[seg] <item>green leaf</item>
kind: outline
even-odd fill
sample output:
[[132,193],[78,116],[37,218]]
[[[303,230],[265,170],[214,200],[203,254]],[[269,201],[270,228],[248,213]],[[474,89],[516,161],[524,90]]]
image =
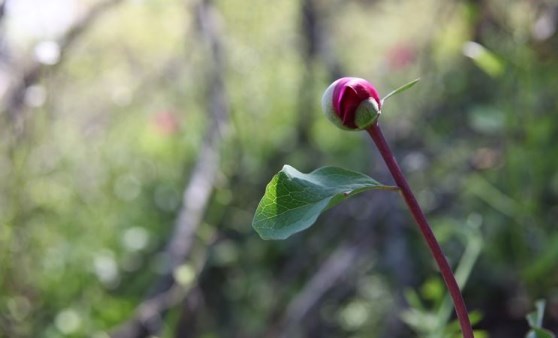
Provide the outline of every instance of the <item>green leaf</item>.
[[534,328],[530,330],[526,337],[529,338],[555,338],[555,335],[551,332],[547,330],[540,328]]
[[412,87],[421,80],[418,78],[406,84],[405,84],[389,93],[381,100],[382,104],[389,98],[406,90],[411,88]]
[[265,193],[256,210],[252,225],[253,227],[263,239],[284,239],[311,226],[322,212],[340,203],[347,198],[363,191],[374,189],[397,190],[396,187],[383,185],[363,174],[336,167],[323,167],[308,174],[302,173],[290,166],[285,165],[281,171],[272,178],[271,182],[267,185]]
[[538,300],[536,303],[536,309],[534,312],[530,313],[526,316],[528,322],[531,328],[526,337],[529,338],[555,338],[554,334],[549,331],[542,328],[543,316],[544,316],[545,302],[544,300]]
[[469,41],[464,44],[463,48],[463,52],[467,57],[471,58],[476,65],[483,71],[490,76],[494,78],[501,76],[505,70],[505,65],[501,59],[485,47],[473,41]]
[[527,320],[531,328],[541,328],[544,315],[545,304],[545,300],[538,300],[535,305],[537,309],[533,312],[529,313],[526,317]]

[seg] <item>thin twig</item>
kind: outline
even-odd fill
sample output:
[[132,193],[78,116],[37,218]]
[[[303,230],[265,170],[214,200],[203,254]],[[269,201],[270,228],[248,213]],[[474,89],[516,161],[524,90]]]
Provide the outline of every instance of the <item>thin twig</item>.
[[353,243],[348,243],[337,248],[320,267],[319,269],[306,284],[302,290],[291,301],[288,305],[284,316],[279,325],[281,332],[278,337],[285,338],[292,337],[294,332],[306,318],[308,314],[330,289],[335,286],[340,279],[344,276],[350,275],[350,273],[357,269],[357,262],[364,249],[363,245],[358,246]]
[[4,108],[2,112],[12,123],[22,119],[21,114],[24,107],[24,99],[27,88],[35,84],[40,80],[43,73],[48,69],[53,69],[60,66],[64,57],[67,53],[68,49],[102,16],[109,9],[124,1],[122,0],[107,0],[98,3],[91,7],[83,17],[75,22],[56,42],[60,51],[60,60],[52,66],[35,61],[28,65],[16,78],[13,85],[8,90],[4,100]]
[[228,129],[229,104],[225,93],[224,76],[224,66],[222,44],[219,35],[216,10],[208,0],[203,0],[195,6],[196,17],[201,37],[208,47],[210,55],[208,93],[208,115],[211,119],[200,150],[190,180],[183,193],[183,203],[180,210],[172,233],[167,244],[165,251],[168,260],[167,269],[164,274],[157,282],[147,297],[137,308],[134,317],[111,333],[111,337],[126,338],[148,337],[159,333],[164,318],[168,309],[184,299],[186,294],[173,292],[179,288],[172,273],[185,261],[191,250],[196,230],[201,223],[212,194],[218,173],[220,158],[220,148]]
[[7,0],[2,0],[0,3],[0,23],[2,22],[5,16]]

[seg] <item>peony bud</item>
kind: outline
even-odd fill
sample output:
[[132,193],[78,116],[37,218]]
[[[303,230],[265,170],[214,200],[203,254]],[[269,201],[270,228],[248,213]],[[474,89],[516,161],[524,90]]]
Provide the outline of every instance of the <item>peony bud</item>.
[[322,98],[322,108],[327,118],[340,128],[351,130],[361,130],[370,127],[377,119],[381,112],[381,102],[377,90],[367,81],[363,79],[354,77],[345,77],[337,80],[330,85],[326,90]]

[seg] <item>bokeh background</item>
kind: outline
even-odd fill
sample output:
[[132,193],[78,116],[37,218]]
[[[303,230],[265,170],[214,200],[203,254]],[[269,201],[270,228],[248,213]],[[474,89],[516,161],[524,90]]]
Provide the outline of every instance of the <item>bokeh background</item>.
[[393,182],[367,135],[338,130],[321,116],[321,93],[333,79],[348,75],[369,79],[383,94],[419,76],[421,83],[387,103],[380,122],[464,287],[464,297],[474,316],[479,337],[525,337],[529,327],[524,316],[535,308],[535,300],[546,299],[545,328],[558,333],[558,33],[558,3],[554,0],[371,0],[351,1],[301,0],[3,0],[0,7],[0,337],[351,337],[458,337],[443,286],[429,254],[398,194],[369,191],[327,212],[312,229],[281,242],[262,241],[250,227],[253,213],[268,181],[286,162],[305,172],[327,164],[368,173],[381,182]]

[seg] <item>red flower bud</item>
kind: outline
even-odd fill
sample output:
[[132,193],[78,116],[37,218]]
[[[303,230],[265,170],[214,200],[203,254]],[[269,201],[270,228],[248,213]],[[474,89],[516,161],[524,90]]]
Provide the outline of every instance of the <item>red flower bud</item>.
[[364,79],[353,77],[345,77],[337,80],[330,85],[326,90],[322,98],[322,107],[326,116],[336,125],[342,129],[357,130],[365,129],[371,126],[377,119],[381,112],[381,101],[378,93],[374,86]]

